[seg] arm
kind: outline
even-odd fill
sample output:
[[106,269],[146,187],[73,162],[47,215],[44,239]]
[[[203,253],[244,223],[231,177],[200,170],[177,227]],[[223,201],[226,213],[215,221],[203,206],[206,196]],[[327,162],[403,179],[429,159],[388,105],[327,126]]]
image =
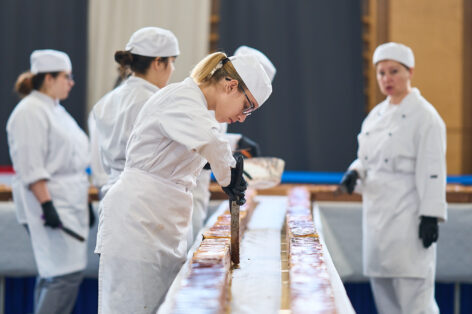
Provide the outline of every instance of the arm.
[[447,220],[446,201],[446,135],[444,123],[438,119],[433,119],[432,121],[424,122],[424,126],[420,132],[417,155],[415,176],[416,184],[420,201],[419,212],[420,216],[438,217],[441,222]]
[[31,183],[29,187],[32,192],[40,204],[41,204],[47,201],[51,201],[51,197],[47,187],[46,180],[41,180]]

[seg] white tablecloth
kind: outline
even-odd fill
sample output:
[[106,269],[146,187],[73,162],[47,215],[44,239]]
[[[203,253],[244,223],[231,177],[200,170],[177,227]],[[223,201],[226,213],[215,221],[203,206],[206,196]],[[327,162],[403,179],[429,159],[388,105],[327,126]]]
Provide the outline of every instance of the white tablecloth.
[[[318,202],[319,214],[323,228],[324,239],[329,249],[338,273],[344,281],[368,281],[362,274],[362,208],[360,202]],[[436,280],[442,282],[457,282],[472,283],[472,204],[450,203],[448,207],[448,222],[440,224],[437,257],[437,265]]]

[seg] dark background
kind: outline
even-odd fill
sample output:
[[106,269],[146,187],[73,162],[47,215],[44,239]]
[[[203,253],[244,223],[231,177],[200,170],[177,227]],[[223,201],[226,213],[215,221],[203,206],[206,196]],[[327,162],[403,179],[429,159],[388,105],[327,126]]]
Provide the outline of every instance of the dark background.
[[222,0],[221,5],[220,36],[220,49],[231,55],[239,45],[247,45],[263,51],[278,69],[273,82],[273,93],[266,103],[243,123],[230,125],[227,131],[245,134],[260,144],[263,155],[280,157],[286,160],[286,170],[323,171],[343,171],[355,159],[357,147],[357,135],[366,112],[363,91],[361,23],[361,7],[359,1],[346,0],[320,1],[296,0],[292,1],[280,0],[249,0],[227,1]]
[[6,131],[6,123],[10,114],[20,99],[13,90],[14,85],[19,74],[30,69],[30,62],[29,57],[32,51],[38,49],[56,49],[66,52],[71,59],[75,84],[67,100],[61,102],[68,112],[74,117],[81,127],[84,127],[86,106],[86,77],[87,29],[87,1],[81,0],[43,0],[39,1],[31,0],[2,0],[0,4],[0,57],[2,68],[0,72],[0,165],[11,165],[8,150]]
[[[278,69],[273,84],[273,93],[267,102],[243,124],[231,125],[228,131],[242,133],[259,142],[263,155],[280,157],[286,160],[286,170],[323,171],[343,171],[355,157],[357,146],[356,137],[365,113],[362,70],[361,10],[360,2],[349,0],[319,1],[297,0],[247,0],[229,1],[221,0],[220,48],[230,54],[240,45],[244,44],[259,49],[267,55]],[[4,45],[0,52],[3,68],[0,72],[0,98],[2,102],[0,113],[0,165],[10,165],[5,128],[8,117],[18,101],[12,88],[19,73],[29,69],[29,55],[35,49],[57,49],[67,52],[72,60],[75,85],[68,99],[61,102],[82,127],[85,123],[86,101],[87,9],[87,1],[77,0],[41,0],[4,0],[1,5],[0,16],[0,40]]]

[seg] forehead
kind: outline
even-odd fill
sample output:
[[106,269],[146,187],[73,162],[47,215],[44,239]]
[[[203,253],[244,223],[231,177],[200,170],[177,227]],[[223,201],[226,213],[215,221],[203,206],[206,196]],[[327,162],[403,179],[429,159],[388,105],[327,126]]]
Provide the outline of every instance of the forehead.
[[392,60],[385,60],[378,62],[376,65],[376,69],[379,70],[385,70],[392,69],[403,68],[403,65],[400,63],[396,61]]

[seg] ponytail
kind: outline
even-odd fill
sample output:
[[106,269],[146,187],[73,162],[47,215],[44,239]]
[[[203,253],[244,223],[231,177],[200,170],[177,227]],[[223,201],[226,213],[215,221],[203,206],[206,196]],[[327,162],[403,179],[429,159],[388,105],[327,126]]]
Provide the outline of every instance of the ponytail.
[[27,71],[19,75],[14,86],[14,91],[22,98],[30,94],[33,89],[33,75],[31,72]]
[[226,77],[229,77],[238,81],[239,88],[242,90],[246,86],[242,79],[237,72],[230,60],[225,53],[221,52],[216,52],[207,56],[198,63],[193,69],[190,75],[197,84],[206,83],[212,84],[217,82]]

